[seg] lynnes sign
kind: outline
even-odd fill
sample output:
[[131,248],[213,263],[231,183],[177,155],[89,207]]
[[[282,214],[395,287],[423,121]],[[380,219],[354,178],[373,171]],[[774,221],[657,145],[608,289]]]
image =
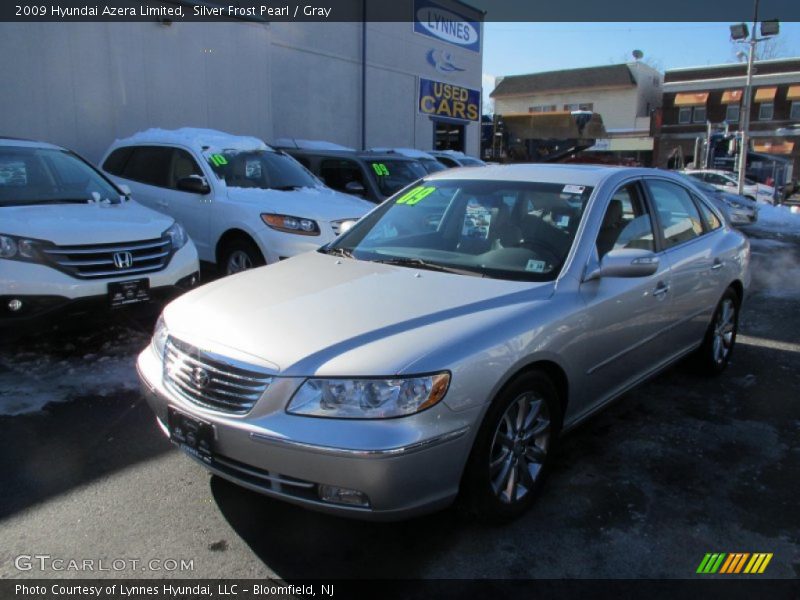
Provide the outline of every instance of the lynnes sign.
[[415,32],[447,42],[480,53],[480,24],[475,21],[469,21],[467,17],[453,12],[426,0],[415,0],[414,5],[415,16],[414,27]]

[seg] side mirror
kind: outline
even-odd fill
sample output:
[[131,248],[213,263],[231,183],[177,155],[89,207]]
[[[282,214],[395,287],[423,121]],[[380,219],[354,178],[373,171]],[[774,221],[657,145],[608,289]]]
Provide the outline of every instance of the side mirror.
[[591,262],[583,281],[587,281],[609,277],[618,277],[625,278],[646,277],[652,275],[659,269],[659,258],[652,252],[645,249],[615,249],[607,253],[597,265],[596,259]]
[[204,178],[198,175],[192,175],[179,179],[176,183],[177,190],[204,195],[210,193],[210,187]]
[[350,194],[360,195],[364,195],[366,191],[365,187],[361,182],[355,181],[349,181],[345,186],[345,191]]

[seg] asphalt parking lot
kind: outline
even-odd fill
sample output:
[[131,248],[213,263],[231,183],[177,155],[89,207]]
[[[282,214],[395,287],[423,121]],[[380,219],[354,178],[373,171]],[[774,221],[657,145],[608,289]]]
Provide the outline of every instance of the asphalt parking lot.
[[[800,393],[800,237],[761,233],[753,242],[753,288],[742,315],[739,342],[729,371],[717,380],[700,379],[687,364],[679,365],[624,397],[563,440],[556,468],[536,506],[519,521],[500,527],[480,526],[452,509],[401,524],[371,524],[320,515],[254,494],[213,477],[169,445],[137,392],[133,359],[148,342],[154,316],[117,314],[104,321],[70,324],[68,330],[38,335],[0,349],[0,529],[0,577],[278,577],[283,579],[372,577],[379,578],[691,578],[706,552],[774,552],[765,576],[781,578],[800,577],[800,446]],[[101,572],[18,570],[14,557],[39,554],[64,559],[192,560],[191,571],[144,570],[140,567]]]

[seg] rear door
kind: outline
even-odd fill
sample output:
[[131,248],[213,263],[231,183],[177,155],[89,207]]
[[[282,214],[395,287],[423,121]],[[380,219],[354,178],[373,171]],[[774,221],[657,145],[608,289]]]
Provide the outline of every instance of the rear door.
[[671,346],[677,351],[699,343],[703,336],[718,298],[719,276],[722,266],[721,260],[715,257],[714,246],[715,233],[709,229],[692,193],[685,187],[671,180],[656,178],[646,178],[646,188],[656,216],[657,234],[672,273],[669,293],[672,297],[669,320],[672,324],[672,329],[667,337]]

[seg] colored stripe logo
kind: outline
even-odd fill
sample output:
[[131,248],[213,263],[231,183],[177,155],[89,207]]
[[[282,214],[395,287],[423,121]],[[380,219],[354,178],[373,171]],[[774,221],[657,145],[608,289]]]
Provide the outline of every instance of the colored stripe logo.
[[773,553],[707,553],[704,557],[697,569],[696,573],[701,574],[762,574],[773,557]]

